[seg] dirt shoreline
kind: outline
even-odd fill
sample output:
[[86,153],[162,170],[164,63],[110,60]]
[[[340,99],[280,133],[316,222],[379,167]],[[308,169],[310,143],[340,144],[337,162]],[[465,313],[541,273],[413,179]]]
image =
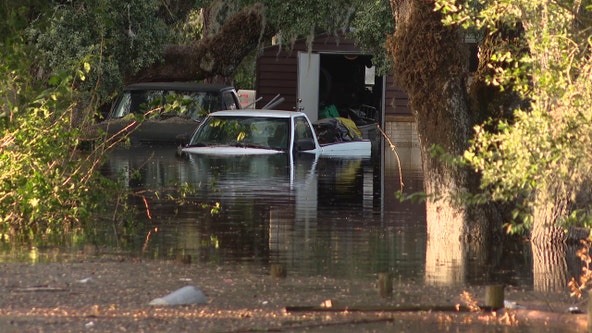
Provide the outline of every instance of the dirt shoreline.
[[[329,299],[334,306],[353,306],[392,307],[398,305],[447,305],[460,304],[461,289],[395,283],[392,297],[384,298],[379,296],[375,281],[293,276],[289,272],[287,278],[272,278],[266,268],[227,264],[218,266],[170,261],[139,260],[123,258],[88,258],[66,262],[40,263],[0,263],[0,332],[288,332],[342,332],[345,328],[360,332],[405,332],[458,331],[459,326],[464,331],[493,332],[502,327],[507,331],[533,328],[532,332],[552,332],[557,329],[579,331],[586,328],[586,315],[567,314],[564,310],[575,302],[566,295],[540,295],[529,291],[506,288],[506,299],[515,301],[528,309],[511,310],[505,315],[501,311],[496,317],[490,313],[357,311],[339,312],[286,312],[286,306],[317,306]],[[147,304],[154,298],[161,297],[186,285],[193,285],[201,289],[208,298],[208,304],[202,305],[157,307]],[[467,290],[478,301],[483,299],[484,289],[477,287]]]

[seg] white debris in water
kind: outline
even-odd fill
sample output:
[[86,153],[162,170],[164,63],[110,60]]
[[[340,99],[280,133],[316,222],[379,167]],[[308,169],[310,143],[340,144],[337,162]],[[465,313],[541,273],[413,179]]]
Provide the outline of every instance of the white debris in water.
[[513,301],[504,300],[504,307],[508,309],[522,309],[526,308],[526,307],[519,305],[517,302]]
[[198,288],[194,286],[185,286],[163,297],[154,299],[148,304],[156,306],[177,305],[200,304],[207,304],[207,299],[203,292]]

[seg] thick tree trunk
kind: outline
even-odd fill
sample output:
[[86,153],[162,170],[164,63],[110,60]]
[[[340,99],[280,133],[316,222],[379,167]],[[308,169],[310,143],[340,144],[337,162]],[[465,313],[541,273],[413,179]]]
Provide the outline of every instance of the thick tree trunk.
[[[461,127],[468,126],[466,122],[466,108],[462,101],[461,90],[457,85],[444,98],[440,106],[447,119],[433,119],[441,117],[434,113],[435,109],[415,108],[418,123],[420,147],[424,174],[424,190],[429,196],[426,202],[426,212],[428,241],[426,251],[426,278],[429,283],[452,285],[465,282],[467,250],[464,239],[467,234],[467,209],[455,202],[455,196],[462,192],[465,187],[462,171],[451,165],[446,165],[440,160],[431,156],[430,147],[434,144],[441,145],[449,140],[454,145],[463,143],[455,140],[468,140]],[[441,133],[439,138],[434,138],[438,125],[447,128],[446,133]],[[459,82],[449,82],[454,86]],[[445,138],[446,134],[451,137]],[[445,89],[448,87],[439,87]]]
[[[426,258],[426,277],[428,281],[446,283],[462,282],[473,275],[471,270],[476,269],[475,273],[487,272],[492,245],[492,237],[501,225],[504,212],[498,210],[496,205],[468,205],[459,200],[463,194],[477,190],[479,177],[464,168],[432,156],[431,150],[434,145],[452,157],[462,154],[468,144],[473,124],[491,117],[495,119],[511,119],[513,111],[525,101],[511,92],[501,92],[498,88],[487,84],[483,78],[492,73],[488,63],[490,55],[501,50],[517,54],[529,51],[521,35],[525,33],[521,25],[500,26],[496,32],[488,35],[481,45],[480,65],[468,97],[465,82],[467,57],[463,52],[463,40],[457,28],[442,26],[440,13],[433,11],[433,1],[390,0],[397,28],[388,45],[394,62],[395,75],[406,90],[417,122],[425,183],[428,239]],[[589,203],[591,195],[583,190],[590,186],[567,186],[559,181],[550,180],[546,188],[539,189],[533,209],[534,216],[532,234],[534,288],[541,291],[564,289],[570,277],[581,273],[581,263],[572,263],[578,238],[587,237],[586,231],[575,237],[565,233],[558,223],[576,209],[574,203]],[[574,191],[582,192],[575,196]]]
[[126,82],[153,81],[179,81],[200,80],[211,77],[230,77],[240,63],[247,55],[258,47],[261,41],[269,39],[276,32],[263,23],[264,19],[262,5],[258,4],[240,11],[226,21],[217,34],[205,37],[190,45],[173,45],[166,47],[163,51],[163,61],[155,64],[132,77],[128,78]]
[[570,190],[552,180],[547,186],[540,189],[536,196],[533,212],[533,224],[531,234],[531,245],[533,257],[533,285],[535,290],[543,292],[567,291],[567,284],[571,277],[578,278],[582,271],[583,262],[574,253],[581,248],[580,240],[589,237],[589,230],[581,228],[566,228],[559,223],[561,219],[569,215],[573,208],[570,202]]
[[567,262],[567,237],[563,228],[552,225],[543,226],[542,224],[534,223],[532,233],[532,241],[531,245],[533,258],[533,284],[534,290],[544,292],[550,292],[563,291],[567,290],[567,284],[570,279]]
[[[397,29],[389,41],[389,49],[393,58],[395,75],[408,94],[417,124],[423,168],[425,191],[428,196],[426,205],[428,248],[426,256],[426,275],[429,281],[440,275],[443,263],[458,267],[443,276],[443,283],[454,283],[465,278],[468,258],[476,261],[482,273],[486,268],[493,229],[501,224],[496,210],[488,206],[467,205],[459,200],[463,194],[472,191],[476,185],[478,177],[467,168],[450,163],[446,158],[462,155],[469,143],[472,133],[472,123],[465,83],[467,72],[467,55],[462,34],[458,28],[442,26],[440,13],[434,11],[431,1],[391,0]],[[435,158],[431,151],[435,145],[446,154]]]

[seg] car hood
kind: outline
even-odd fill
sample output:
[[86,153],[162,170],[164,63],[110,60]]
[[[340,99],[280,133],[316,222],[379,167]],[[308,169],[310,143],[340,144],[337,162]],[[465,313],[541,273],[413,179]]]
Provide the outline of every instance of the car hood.
[[272,149],[257,148],[243,147],[219,146],[207,146],[205,147],[187,147],[181,148],[182,152],[189,153],[199,154],[218,155],[260,155],[279,154],[284,153],[284,151]]

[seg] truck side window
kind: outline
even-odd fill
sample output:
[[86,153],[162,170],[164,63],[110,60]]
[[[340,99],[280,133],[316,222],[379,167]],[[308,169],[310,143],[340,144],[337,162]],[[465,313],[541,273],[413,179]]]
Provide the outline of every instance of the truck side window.
[[222,97],[224,105],[224,109],[230,110],[234,110],[239,108],[237,104],[236,103],[233,93],[229,92],[223,92]]
[[314,135],[311,127],[309,123],[304,116],[295,118],[294,148],[296,151],[311,150],[315,148],[314,141]]
[[312,130],[309,125],[309,124],[304,117],[297,117],[295,120],[295,131],[296,139],[304,139],[313,138]]

